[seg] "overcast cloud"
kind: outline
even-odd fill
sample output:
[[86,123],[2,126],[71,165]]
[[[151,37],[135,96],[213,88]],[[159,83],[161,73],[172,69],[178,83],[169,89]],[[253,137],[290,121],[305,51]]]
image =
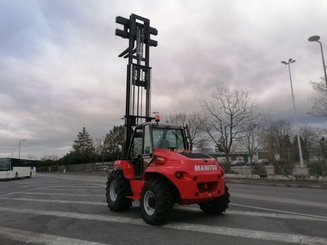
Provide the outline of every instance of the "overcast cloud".
[[120,118],[124,115],[126,61],[116,56],[127,47],[127,41],[114,35],[114,29],[120,26],[114,22],[117,15],[127,17],[133,13],[149,18],[152,26],[158,28],[158,47],[151,49],[152,83],[152,111],[159,111],[163,116],[172,113],[189,112],[200,109],[199,102],[221,83],[234,88],[247,88],[263,109],[276,119],[293,120],[290,86],[287,67],[281,64],[281,60],[295,59],[296,63],[292,64],[293,85],[300,124],[327,127],[326,119],[308,116],[311,106],[310,98],[314,93],[309,81],[318,81],[323,74],[320,50],[318,43],[307,42],[310,35],[320,35],[327,55],[327,1],[321,0],[238,0],[172,0],[144,1],[99,0],[95,1],[77,0],[0,0],[0,156],[18,156],[18,140],[27,139],[22,144],[21,157],[52,155],[62,156],[68,153],[77,134],[85,126],[92,138],[101,138],[115,125],[124,124]]

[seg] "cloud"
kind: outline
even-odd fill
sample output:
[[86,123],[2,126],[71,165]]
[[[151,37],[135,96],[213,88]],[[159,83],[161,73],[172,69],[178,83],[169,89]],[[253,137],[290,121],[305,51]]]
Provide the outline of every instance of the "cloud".
[[325,26],[327,5],[325,1],[274,1],[215,1],[211,0],[197,1],[127,1],[123,3],[117,0],[103,1],[29,1],[0,1],[0,81],[1,85],[0,98],[0,155],[17,154],[15,150],[20,139],[27,139],[23,144],[25,154],[40,156],[52,154],[62,155],[68,152],[78,132],[84,125],[93,138],[102,138],[114,125],[123,124],[120,118],[124,115],[126,61],[116,56],[127,47],[127,40],[114,36],[114,30],[120,26],[115,23],[115,17],[119,15],[126,17],[133,13],[150,18],[152,26],[158,29],[158,47],[151,49],[152,83],[152,110],[167,114],[200,109],[199,101],[209,95],[210,91],[221,82],[236,88],[247,88],[252,96],[260,103],[263,110],[271,112],[275,118],[293,118],[287,67],[279,62],[290,57],[297,60],[292,66],[293,83],[300,123],[324,125],[324,121],[307,115],[310,105],[309,98],[314,94],[308,81],[317,80],[322,76],[320,51],[317,45],[307,41],[308,36],[319,34],[322,40],[327,40],[327,32]]

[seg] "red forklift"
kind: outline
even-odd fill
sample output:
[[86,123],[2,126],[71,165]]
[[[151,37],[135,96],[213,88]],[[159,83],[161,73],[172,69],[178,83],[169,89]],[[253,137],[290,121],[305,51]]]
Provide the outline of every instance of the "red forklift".
[[137,15],[131,14],[129,19],[118,16],[115,21],[123,26],[123,30],[116,29],[116,35],[129,40],[129,47],[118,56],[128,59],[126,93],[125,130],[124,159],[114,161],[114,167],[108,178],[106,186],[106,197],[109,208],[115,212],[127,211],[131,206],[133,201],[140,201],[141,215],[145,222],[152,225],[161,225],[166,223],[174,204],[186,205],[197,204],[203,212],[212,215],[221,215],[228,207],[230,195],[224,181],[224,172],[216,160],[207,154],[192,152],[192,145],[188,129],[177,125],[161,123],[158,114],[155,118],[150,115],[150,80],[149,52],[151,46],[157,47],[157,41],[151,39],[151,35],[157,35],[158,30],[150,26],[150,20]]

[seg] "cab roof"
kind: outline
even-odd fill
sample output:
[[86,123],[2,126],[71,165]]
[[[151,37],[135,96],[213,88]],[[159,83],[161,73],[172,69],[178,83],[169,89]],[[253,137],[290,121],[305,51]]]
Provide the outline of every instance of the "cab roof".
[[140,124],[135,127],[136,128],[141,128],[145,126],[146,125],[148,125],[153,128],[157,128],[172,129],[183,129],[183,127],[179,125],[175,124],[155,122],[147,122]]

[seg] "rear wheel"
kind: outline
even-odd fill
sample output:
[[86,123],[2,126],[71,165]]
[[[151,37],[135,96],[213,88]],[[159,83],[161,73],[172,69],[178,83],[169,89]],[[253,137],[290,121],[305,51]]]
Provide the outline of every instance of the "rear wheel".
[[149,224],[156,225],[161,225],[167,222],[168,217],[171,211],[173,206],[172,195],[168,186],[166,182],[162,180],[158,179],[152,179],[144,183],[141,193],[141,200],[140,205],[141,211],[141,215],[145,222]]
[[203,203],[201,203],[199,204],[200,208],[204,213],[212,215],[219,215],[226,211],[227,208],[230,201],[229,199],[230,195],[228,191],[228,188],[225,184],[225,190],[224,195],[213,200]]
[[106,189],[106,195],[108,206],[111,210],[116,212],[129,210],[130,206],[131,206],[132,200],[127,198],[128,195],[131,195],[131,190],[129,181],[124,176],[122,171],[113,171],[111,175],[108,178]]

